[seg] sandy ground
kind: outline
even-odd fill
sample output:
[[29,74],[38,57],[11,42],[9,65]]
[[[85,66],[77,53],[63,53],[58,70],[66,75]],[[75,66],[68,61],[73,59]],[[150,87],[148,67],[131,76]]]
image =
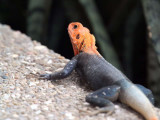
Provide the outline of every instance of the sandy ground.
[[[97,115],[90,115],[94,112],[99,108],[92,106],[85,102],[85,97],[90,91],[85,88],[79,81],[80,79],[77,74],[73,71],[72,75],[65,79],[58,81],[51,82],[51,81],[39,80],[39,74],[44,73],[51,73],[58,70],[62,69],[69,60],[68,60],[36,42],[30,40],[30,38],[23,34],[18,31],[12,31],[8,26],[0,25],[0,120],[144,120],[138,113],[124,105],[122,105],[119,103],[115,103],[115,110],[113,114],[108,116],[106,113],[101,113]],[[160,109],[156,111],[160,114]]]

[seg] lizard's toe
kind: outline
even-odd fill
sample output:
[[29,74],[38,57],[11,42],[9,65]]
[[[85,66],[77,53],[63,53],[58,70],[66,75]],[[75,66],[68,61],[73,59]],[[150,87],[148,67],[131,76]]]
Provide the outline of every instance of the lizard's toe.
[[45,79],[49,80],[50,78],[50,74],[40,74],[39,78],[41,79]]

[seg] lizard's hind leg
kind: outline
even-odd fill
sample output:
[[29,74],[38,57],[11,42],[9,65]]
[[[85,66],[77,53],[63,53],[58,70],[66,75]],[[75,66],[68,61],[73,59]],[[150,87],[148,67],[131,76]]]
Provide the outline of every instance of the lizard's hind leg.
[[99,110],[93,113],[92,114],[92,115],[97,114],[103,112],[108,112],[106,113],[111,114],[114,110],[114,104],[112,102],[117,100],[120,90],[120,87],[116,85],[112,85],[114,86],[110,86],[102,88],[86,96],[86,101],[93,105],[95,105],[101,107]]
[[143,86],[139,84],[135,84],[146,96],[154,106],[154,97],[151,90],[147,88],[146,88]]

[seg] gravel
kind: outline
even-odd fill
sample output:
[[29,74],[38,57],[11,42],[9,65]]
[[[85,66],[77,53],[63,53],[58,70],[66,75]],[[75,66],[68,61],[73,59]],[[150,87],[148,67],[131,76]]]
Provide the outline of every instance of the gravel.
[[[74,71],[68,78],[58,81],[48,81],[39,79],[39,74],[47,73],[51,73],[56,71],[62,69],[69,60],[63,57],[51,50],[46,47],[35,41],[31,41],[31,39],[18,31],[11,30],[9,26],[3,25],[0,24],[0,120],[99,120],[97,119],[104,120],[144,120],[138,113],[131,109],[126,106],[119,103],[115,103],[115,110],[113,114],[109,116],[105,113],[101,113],[97,115],[90,115],[94,112],[100,108],[94,107],[85,102],[85,97],[90,91],[85,88],[79,81],[81,80]],[[158,108],[156,111],[160,113]]]

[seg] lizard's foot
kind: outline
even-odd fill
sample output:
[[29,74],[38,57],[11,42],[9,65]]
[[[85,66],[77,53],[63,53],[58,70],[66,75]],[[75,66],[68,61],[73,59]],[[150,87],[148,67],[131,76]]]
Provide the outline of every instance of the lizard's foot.
[[154,102],[154,97],[151,90],[146,88],[143,86],[139,84],[135,84],[146,96],[154,106],[155,100]]
[[111,86],[105,87],[94,92],[86,96],[86,101],[90,103],[91,104],[101,107],[100,109],[93,113],[92,114],[92,115],[97,114],[101,112],[107,112],[107,114],[109,114],[113,113],[114,109],[115,108],[113,103],[112,102],[116,100],[117,100],[119,94],[120,88],[120,87],[116,85]]
[[40,74],[39,78],[41,79],[45,79],[50,80],[51,79],[51,75],[49,74]]

